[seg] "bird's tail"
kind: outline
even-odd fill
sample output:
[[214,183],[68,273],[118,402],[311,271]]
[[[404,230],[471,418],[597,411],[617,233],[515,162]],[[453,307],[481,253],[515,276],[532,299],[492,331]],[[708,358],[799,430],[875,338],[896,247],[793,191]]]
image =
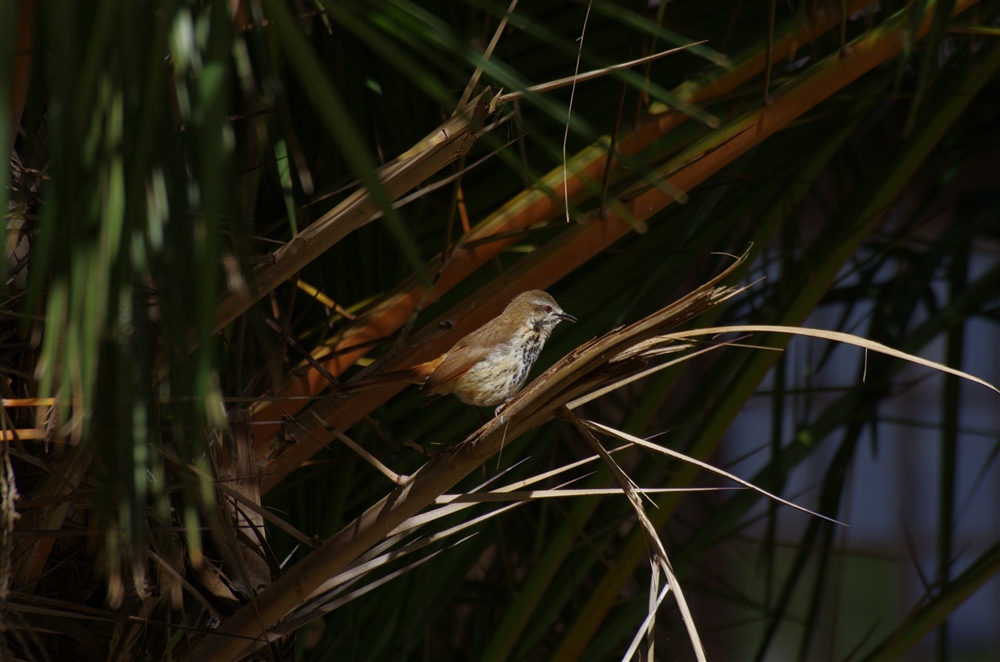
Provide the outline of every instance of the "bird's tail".
[[439,357],[430,361],[404,369],[382,373],[345,382],[334,389],[338,392],[349,392],[367,389],[391,383],[407,383],[423,385],[442,361],[444,357]]

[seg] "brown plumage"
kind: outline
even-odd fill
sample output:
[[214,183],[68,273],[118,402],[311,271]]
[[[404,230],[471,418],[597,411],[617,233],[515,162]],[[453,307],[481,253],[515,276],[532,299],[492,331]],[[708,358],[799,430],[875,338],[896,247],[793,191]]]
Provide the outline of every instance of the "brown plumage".
[[407,368],[345,384],[346,389],[353,390],[395,381],[406,381],[423,384],[432,394],[455,394],[462,402],[479,407],[496,406],[510,399],[523,387],[533,364],[553,329],[561,320],[576,321],[575,317],[564,312],[550,295],[541,290],[532,290],[519,295],[511,301],[501,314],[461,339],[449,350],[436,359]]

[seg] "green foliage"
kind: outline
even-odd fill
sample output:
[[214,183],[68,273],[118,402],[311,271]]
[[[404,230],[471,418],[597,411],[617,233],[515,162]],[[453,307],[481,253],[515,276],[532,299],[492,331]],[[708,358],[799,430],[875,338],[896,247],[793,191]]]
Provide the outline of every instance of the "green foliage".
[[[211,534],[227,521],[218,457],[237,456],[231,416],[249,400],[274,398],[373,301],[439,278],[468,218],[474,226],[530,188],[558,202],[503,252],[471,273],[371,352],[387,354],[454,304],[480,295],[573,236],[562,220],[563,134],[573,164],[670,107],[686,120],[614,168],[607,191],[595,177],[568,203],[575,221],[601,223],[602,199],[619,212],[645,190],[673,185],[663,180],[729,148],[736,120],[765,106],[762,71],[696,101],[691,96],[764,56],[771,17],[775,40],[817,19],[813,6],[840,14],[841,3],[767,3],[672,2],[650,11],[644,3],[595,1],[580,43],[587,3],[520,1],[492,57],[482,55],[510,4],[499,0],[359,2],[109,2],[36,2],[30,91],[15,145],[7,101],[0,110],[0,158],[15,150],[18,163],[0,197],[9,218],[26,220],[31,240],[28,293],[7,288],[2,329],[12,349],[2,362],[4,397],[56,397],[54,420],[39,422],[8,408],[4,428],[47,429],[48,441],[10,443],[26,543],[2,553],[16,560],[0,609],[12,620],[3,648],[25,658],[59,657],[79,645],[82,624],[101,631],[90,657],[182,657],[209,628],[249,602],[259,586],[221,596],[197,569],[216,562],[234,587],[247,573]],[[660,309],[720,271],[715,253],[752,254],[738,275],[758,285],[694,323],[823,325],[921,355],[944,343],[942,361],[996,383],[1000,376],[962,338],[998,326],[1000,183],[983,170],[996,165],[1000,48],[976,29],[996,22],[1000,1],[987,0],[952,18],[957,2],[922,3],[855,16],[788,52],[775,52],[768,93],[794,96],[814,70],[853,56],[840,43],[906,20],[906,48],[837,91],[803,105],[799,118],[743,154],[557,283],[542,283],[581,323],[558,330],[542,357],[545,365],[595,336]],[[657,495],[647,512],[663,535],[711,658],[899,656],[916,645],[922,654],[969,656],[946,623],[997,571],[997,530],[971,541],[961,508],[996,494],[996,427],[977,438],[958,385],[949,379],[927,395],[943,414],[907,413],[932,429],[944,468],[934,478],[935,542],[894,543],[879,566],[852,536],[818,519],[795,519],[749,491]],[[268,652],[303,659],[612,659],[621,656],[646,614],[646,542],[624,498],[534,500],[477,526],[474,537],[431,544],[436,557],[332,610]],[[837,519],[856,517],[857,468],[897,442],[885,412],[926,378],[895,361],[812,345],[807,358],[784,338],[756,336],[665,371],[586,406],[587,416],[710,462],[735,463],[734,474]],[[576,86],[551,92],[531,93],[493,113],[472,147],[407,205],[397,207],[375,169],[411,149],[451,115],[475,69],[495,95],[552,80],[583,72],[693,41],[707,42],[688,51]],[[263,496],[264,507],[308,537],[325,541],[395,487],[345,445],[333,442]],[[409,442],[434,452],[476,428],[477,413],[449,398],[432,402],[412,388],[344,432],[397,473],[411,475],[427,461]],[[302,267],[297,278],[324,296],[285,282],[216,334],[219,296],[250,289],[271,254],[361,186],[384,212]],[[505,471],[504,484],[530,478],[590,453],[568,426],[556,421],[523,435],[452,491],[465,492]],[[619,461],[641,487],[717,485],[694,468],[630,450]],[[845,608],[875,576],[904,585],[913,569],[926,575],[927,596],[907,594],[858,616]],[[269,524],[265,558],[275,577],[309,556],[303,541]],[[692,656],[679,616],[664,606],[654,636],[663,658]],[[17,3],[0,3],[0,98],[12,87],[10,39]],[[31,594],[50,599],[52,641],[32,639]],[[971,484],[957,466],[972,444],[988,444],[982,479]],[[38,573],[26,570],[46,527],[64,531]],[[494,506],[480,505],[435,522],[434,531],[460,525]],[[899,542],[919,506],[913,502],[890,516]],[[581,471],[579,487],[612,486],[607,469]],[[281,442],[258,441],[256,460],[265,472]],[[768,426],[748,432],[748,412],[765,410]],[[409,558],[367,574],[368,584],[413,561]],[[308,408],[279,420],[284,430],[311,418]],[[925,39],[914,36],[921,16],[931,21]]]

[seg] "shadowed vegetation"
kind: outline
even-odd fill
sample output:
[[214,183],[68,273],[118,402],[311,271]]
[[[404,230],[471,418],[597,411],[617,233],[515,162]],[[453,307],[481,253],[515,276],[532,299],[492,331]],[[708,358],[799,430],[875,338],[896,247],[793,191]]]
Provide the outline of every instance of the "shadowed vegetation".
[[[664,659],[891,658],[987,658],[1000,653],[996,599],[1000,557],[997,393],[957,376],[835,342],[764,331],[695,337],[699,328],[731,326],[806,327],[851,334],[1000,384],[1000,178],[1000,1],[832,2],[394,0],[390,2],[13,0],[0,3],[0,156],[8,167],[0,194],[8,232],[1,319],[0,607],[3,659],[238,659],[605,660],[626,655],[662,587],[670,586],[641,649]],[[580,321],[554,331],[526,388],[500,417],[401,383],[353,391],[331,385],[433,359],[528,289],[544,289]],[[850,528],[800,512],[640,440],[720,469]],[[538,85],[671,50],[676,52],[554,90]],[[654,364],[661,370],[621,384]]]

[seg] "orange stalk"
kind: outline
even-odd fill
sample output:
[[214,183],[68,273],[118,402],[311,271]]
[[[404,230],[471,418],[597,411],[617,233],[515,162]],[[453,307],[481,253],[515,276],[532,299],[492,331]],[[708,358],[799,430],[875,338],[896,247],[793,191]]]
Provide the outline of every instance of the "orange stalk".
[[[563,200],[545,191],[562,191],[562,168],[550,172],[537,188],[527,189],[468,233],[445,263],[431,292],[414,281],[403,286],[331,340],[322,353],[313,356],[331,374],[340,375],[366,352],[371,342],[390,336],[409,320],[419,304],[427,306],[519,239],[516,232],[551,219],[563,212]],[[512,297],[526,289],[544,288],[598,253],[632,229],[632,223],[644,221],[673,201],[656,188],[622,201],[632,216],[631,223],[617,215],[567,230],[550,249],[552,254],[539,250],[514,270],[523,276],[479,294],[476,308],[468,302],[428,325],[435,337],[415,336],[410,347],[393,356],[390,369],[428,360],[448,349],[458,338],[495,316]],[[317,395],[330,384],[318,370],[309,369],[285,383],[280,394],[289,400],[262,403],[253,412],[257,459],[268,463],[262,488],[265,492],[333,439],[327,430],[308,422],[293,429],[283,427],[281,421],[292,418],[308,403],[301,396]],[[754,145],[835,91],[831,86],[824,95],[821,85],[807,104],[795,111],[798,97],[783,104],[781,114],[773,107],[747,115],[736,130],[731,122],[661,168],[666,181],[683,191],[689,190]],[[699,102],[734,89],[761,72],[767,60],[762,51],[746,58],[738,66],[701,84],[687,82],[675,92],[689,102]],[[351,412],[337,412],[338,403],[320,403],[313,409],[334,427],[345,430],[403,388],[371,389],[351,399]],[[569,165],[573,174],[567,183],[569,199],[577,200],[591,193],[587,181],[600,181],[606,166],[606,149],[592,145],[575,156]],[[632,157],[687,120],[687,116],[674,111],[657,115],[620,140],[618,152]],[[811,24],[789,32],[774,43],[775,52],[790,58],[798,47],[839,24],[840,11],[819,14]],[[857,11],[871,2],[852,2],[848,10]],[[684,169],[683,165],[705,152],[711,152]],[[746,127],[760,124],[761,130],[746,132]],[[450,332],[440,333],[441,324],[447,324]],[[621,166],[616,158],[611,168]]]

